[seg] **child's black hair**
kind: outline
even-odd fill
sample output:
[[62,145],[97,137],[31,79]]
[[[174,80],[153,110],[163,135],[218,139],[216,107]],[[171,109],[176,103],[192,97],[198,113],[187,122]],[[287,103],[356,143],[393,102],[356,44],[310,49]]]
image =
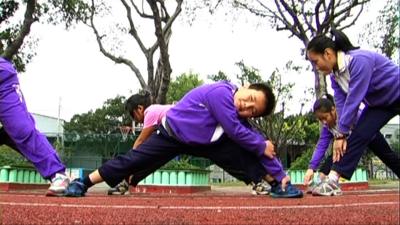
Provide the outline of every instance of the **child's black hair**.
[[317,112],[326,113],[330,112],[335,105],[333,96],[329,94],[325,94],[324,96],[316,100],[313,106],[313,112],[315,113]]
[[264,94],[266,98],[266,107],[265,111],[259,116],[266,116],[271,114],[275,108],[276,102],[275,96],[271,87],[264,83],[255,83],[249,85],[249,89],[253,89],[258,91],[262,91]]
[[325,49],[330,48],[336,51],[340,51],[347,52],[351,50],[358,49],[360,48],[358,47],[353,46],[349,39],[348,38],[342,31],[332,28],[330,33],[332,34],[332,39],[323,35],[319,35],[315,37],[311,40],[307,46],[307,51],[311,51],[322,54],[324,53]]
[[149,92],[142,92],[144,93],[135,94],[131,96],[126,100],[125,105],[125,109],[128,114],[132,117],[133,115],[133,111],[137,109],[139,105],[143,106],[144,109],[151,105],[151,97]]

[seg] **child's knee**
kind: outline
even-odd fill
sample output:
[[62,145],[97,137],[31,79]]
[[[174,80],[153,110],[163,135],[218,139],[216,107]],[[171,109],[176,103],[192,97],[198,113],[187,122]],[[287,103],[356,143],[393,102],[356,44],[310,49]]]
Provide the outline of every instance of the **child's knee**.
[[36,129],[33,124],[22,121],[14,123],[12,126],[11,126],[7,128],[7,132],[11,139],[15,142],[19,142],[24,141],[32,137],[33,135],[36,131]]

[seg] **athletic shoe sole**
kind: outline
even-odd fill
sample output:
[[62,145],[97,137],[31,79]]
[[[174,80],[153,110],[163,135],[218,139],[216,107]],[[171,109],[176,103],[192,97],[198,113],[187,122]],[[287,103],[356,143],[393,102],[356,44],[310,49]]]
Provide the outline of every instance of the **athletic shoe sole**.
[[108,195],[125,195],[129,193],[127,192],[122,192],[124,193],[120,192],[114,191],[116,192],[107,192]]
[[46,194],[45,195],[45,196],[50,197],[61,197],[65,196],[65,191],[61,192],[56,192],[51,190],[47,190]]
[[278,195],[271,193],[270,194],[271,197],[276,198],[301,198],[303,197],[303,193],[301,191],[300,193],[287,195]]
[[267,191],[262,192],[258,192],[253,190],[252,193],[252,195],[269,195],[269,192]]

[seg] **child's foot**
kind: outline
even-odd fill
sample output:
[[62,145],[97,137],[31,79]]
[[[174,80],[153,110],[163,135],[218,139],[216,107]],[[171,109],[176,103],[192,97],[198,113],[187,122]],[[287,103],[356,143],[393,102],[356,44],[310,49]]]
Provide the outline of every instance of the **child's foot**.
[[294,186],[290,183],[288,183],[284,191],[283,188],[282,190],[281,183],[277,183],[273,185],[272,184],[271,190],[271,194],[270,192],[271,197],[276,198],[299,198],[303,197],[303,192]]
[[330,179],[326,179],[316,186],[312,192],[312,195],[315,196],[333,196],[342,195],[342,191],[341,191],[339,183],[331,180]]
[[271,190],[271,186],[265,181],[264,180],[260,182],[254,185],[253,184],[252,190],[252,194],[255,195],[267,195],[269,194]]
[[70,183],[67,188],[65,194],[65,196],[70,197],[81,197],[85,196],[86,191],[87,193],[87,188],[85,184],[83,183],[81,178],[77,178],[71,182]]
[[108,191],[108,195],[123,195],[127,192],[129,191],[129,186],[125,179],[123,181],[113,188],[110,188]]
[[65,192],[66,189],[69,184],[70,180],[66,175],[58,173],[56,173],[55,177],[51,180],[51,184],[49,188],[46,193],[46,196],[64,196]]
[[312,194],[313,190],[323,181],[320,180],[316,182],[312,180],[308,183],[308,185],[306,191],[307,194]]

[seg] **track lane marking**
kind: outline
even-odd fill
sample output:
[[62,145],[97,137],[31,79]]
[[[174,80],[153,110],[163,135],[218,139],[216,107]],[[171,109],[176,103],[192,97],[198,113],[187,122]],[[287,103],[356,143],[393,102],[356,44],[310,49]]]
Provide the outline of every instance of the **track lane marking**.
[[157,209],[180,210],[252,210],[275,209],[304,209],[327,208],[355,207],[369,206],[392,205],[399,205],[399,202],[381,202],[361,203],[339,204],[315,205],[296,205],[274,206],[170,206],[148,205],[94,205],[66,204],[44,203],[26,203],[4,202],[0,202],[0,205],[16,206],[39,207],[52,207],[75,208],[97,208],[134,209]]

